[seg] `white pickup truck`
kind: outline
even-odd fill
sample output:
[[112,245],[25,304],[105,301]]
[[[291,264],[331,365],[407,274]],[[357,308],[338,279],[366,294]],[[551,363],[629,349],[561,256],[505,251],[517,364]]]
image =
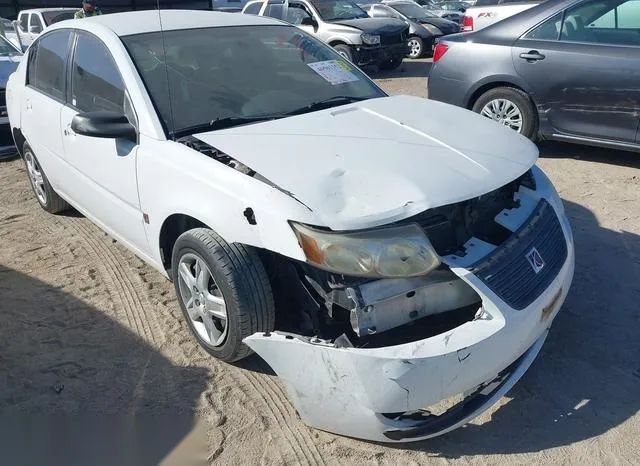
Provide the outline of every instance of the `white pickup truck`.
[[527,1],[517,0],[477,0],[476,4],[465,11],[465,15],[463,19],[463,32],[470,32],[479,30],[494,23],[528,9],[540,3],[540,0]]

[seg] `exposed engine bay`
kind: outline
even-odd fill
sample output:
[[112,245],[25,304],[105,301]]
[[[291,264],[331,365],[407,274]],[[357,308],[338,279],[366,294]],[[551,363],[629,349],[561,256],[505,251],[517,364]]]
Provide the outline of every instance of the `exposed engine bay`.
[[[427,275],[409,278],[376,279],[346,276],[324,271],[305,263],[292,260],[271,252],[263,251],[263,259],[270,276],[278,310],[276,330],[333,342],[336,346],[377,347],[411,342],[439,334],[473,320],[482,312],[479,295],[444,264]],[[516,195],[521,186],[535,190],[535,180],[529,170],[516,180],[496,190],[470,200],[429,210],[397,223],[402,224],[416,223],[421,227],[440,256],[453,255],[463,258],[467,253],[465,245],[472,237],[498,247],[509,238],[512,232],[495,221],[496,216],[506,209],[518,208],[520,202]]]

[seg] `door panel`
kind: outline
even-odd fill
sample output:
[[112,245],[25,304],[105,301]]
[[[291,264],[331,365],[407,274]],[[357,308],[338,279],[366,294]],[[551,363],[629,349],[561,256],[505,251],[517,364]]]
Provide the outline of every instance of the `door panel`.
[[540,108],[543,126],[546,120],[556,132],[626,142],[635,142],[640,108],[640,0],[588,0],[580,3],[556,15],[535,28],[517,41],[512,50],[516,70],[526,81]]
[[[515,69],[530,87],[534,98],[554,130],[562,133],[628,142],[635,141],[640,111],[640,80],[638,76],[640,69],[640,48],[607,45],[528,40],[519,40],[512,49]],[[537,60],[528,60],[519,56],[537,51],[545,58]]]
[[86,214],[112,234],[142,252],[147,252],[148,248],[138,194],[136,167],[137,143],[126,140],[89,137],[77,134],[71,128],[72,118],[80,112],[107,111],[124,113],[125,88],[115,63],[105,46],[93,36],[81,33],[77,40],[70,81],[69,104],[62,109],[60,117],[63,139],[64,157],[76,174],[77,184],[68,188]]

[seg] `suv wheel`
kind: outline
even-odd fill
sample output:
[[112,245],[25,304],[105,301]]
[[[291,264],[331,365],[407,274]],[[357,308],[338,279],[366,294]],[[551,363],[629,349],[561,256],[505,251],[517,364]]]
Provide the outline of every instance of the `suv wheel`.
[[349,61],[353,62],[353,55],[350,47],[344,44],[338,44],[333,47],[336,52],[341,56]]
[[275,325],[274,298],[265,268],[255,249],[241,244],[229,244],[210,229],[198,228],[183,233],[175,243],[172,256],[172,275],[179,302],[190,329],[202,347],[212,355],[227,362],[237,361],[251,354],[251,350],[241,341],[256,332],[268,332],[273,330]]
[[518,89],[507,87],[498,87],[490,90],[481,95],[472,107],[473,111],[493,120],[516,131],[529,139],[533,139],[536,133],[537,120],[534,108],[528,95],[522,91]]

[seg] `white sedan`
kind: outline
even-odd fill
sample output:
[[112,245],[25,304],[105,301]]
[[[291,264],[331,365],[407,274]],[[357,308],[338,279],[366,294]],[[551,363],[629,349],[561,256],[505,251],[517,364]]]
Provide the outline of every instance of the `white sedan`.
[[518,134],[476,114],[444,104],[406,96],[388,97],[357,68],[326,46],[293,26],[256,16],[170,10],[134,12],[57,23],[36,40],[9,81],[7,95],[10,123],[38,202],[47,212],[58,213],[72,206],[173,281],[187,323],[202,347],[223,361],[235,361],[257,351],[282,379],[303,421],[322,430],[383,442],[413,441],[449,432],[489,408],[522,376],[537,355],[570,287],[574,265],[574,245],[561,199],[536,163],[537,148]]

